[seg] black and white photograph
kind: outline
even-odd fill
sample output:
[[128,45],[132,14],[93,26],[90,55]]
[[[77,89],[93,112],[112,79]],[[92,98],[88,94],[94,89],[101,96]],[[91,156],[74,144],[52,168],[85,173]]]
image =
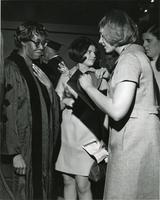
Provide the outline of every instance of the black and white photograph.
[[160,200],[160,194],[160,0],[0,0],[1,13],[0,34],[0,200]]

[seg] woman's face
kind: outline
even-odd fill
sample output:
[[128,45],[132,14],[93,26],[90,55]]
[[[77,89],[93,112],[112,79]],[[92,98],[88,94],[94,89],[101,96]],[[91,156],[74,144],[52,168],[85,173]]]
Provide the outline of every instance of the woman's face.
[[142,36],[143,42],[143,46],[148,57],[152,58],[153,59],[157,57],[160,53],[160,40],[156,39],[158,38],[156,37],[152,34],[148,32],[144,33]]
[[110,53],[114,51],[115,49],[115,47],[109,44],[106,39],[105,36],[106,35],[105,30],[104,28],[100,28],[100,37],[99,42],[104,48],[106,53]]
[[39,35],[34,35],[32,39],[33,40],[28,41],[24,43],[24,50],[27,57],[32,60],[35,59],[41,58],[39,57],[42,55],[44,47],[45,47],[46,43],[45,38]]
[[93,66],[94,63],[96,59],[96,49],[94,45],[90,45],[87,51],[84,55],[85,59],[86,58],[83,63],[84,65],[89,66],[87,67]]

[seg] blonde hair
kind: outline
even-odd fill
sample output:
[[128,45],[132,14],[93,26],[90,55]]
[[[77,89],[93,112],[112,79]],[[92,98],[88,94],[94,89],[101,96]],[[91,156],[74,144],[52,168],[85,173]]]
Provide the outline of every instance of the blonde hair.
[[99,23],[100,30],[102,27],[105,31],[105,35],[104,36],[107,42],[111,45],[116,47],[118,46],[122,46],[130,43],[134,43],[138,41],[139,38],[138,27],[134,21],[123,11],[119,10],[112,10],[112,11],[107,13],[101,20]]

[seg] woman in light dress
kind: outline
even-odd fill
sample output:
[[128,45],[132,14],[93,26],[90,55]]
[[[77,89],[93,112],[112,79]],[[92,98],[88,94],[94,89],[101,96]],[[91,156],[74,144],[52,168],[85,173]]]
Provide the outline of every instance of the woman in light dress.
[[[61,146],[59,155],[56,164],[56,170],[62,172],[64,181],[64,200],[74,200],[78,198],[82,200],[92,200],[91,185],[90,181],[88,178],[89,173],[92,165],[95,160],[89,156],[89,154],[81,147],[85,144],[91,141],[96,140],[100,137],[101,139],[101,130],[102,125],[100,117],[98,119],[98,114],[90,111],[89,109],[79,97],[77,93],[66,83],[74,73],[78,70],[82,73],[90,72],[96,86],[102,88],[104,80],[96,78],[95,73],[96,70],[93,67],[97,57],[97,48],[95,43],[90,39],[86,37],[79,37],[72,42],[69,49],[69,55],[71,59],[77,63],[74,67],[67,72],[62,74],[59,80],[56,90],[60,97],[63,108],[62,117],[61,132]],[[92,127],[96,128],[100,127],[99,131],[97,135],[96,135],[81,121],[86,120],[89,124],[91,121]],[[101,69],[101,73],[105,72],[105,70],[107,75],[107,72],[105,69]],[[80,118],[76,116],[80,116]]]
[[139,199],[143,200],[150,199],[159,200],[160,167],[159,163],[160,159],[160,123],[157,114],[157,103],[154,86],[153,72],[149,60],[145,54],[143,48],[137,44],[138,34],[137,26],[129,16],[124,11],[118,10],[112,10],[106,14],[99,24],[100,37],[99,42],[104,48],[107,53],[112,52],[114,49],[119,55],[118,61],[109,81],[110,88],[107,96],[99,92],[93,85],[90,75],[84,75],[79,79],[81,87],[85,90],[90,97],[105,114],[110,117],[109,123],[110,127],[109,150],[109,155],[106,175],[106,179],[104,193],[104,200],[134,200]]

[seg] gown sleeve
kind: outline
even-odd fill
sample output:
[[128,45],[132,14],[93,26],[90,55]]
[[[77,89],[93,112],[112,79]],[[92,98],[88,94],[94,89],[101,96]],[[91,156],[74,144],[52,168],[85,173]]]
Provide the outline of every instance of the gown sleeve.
[[5,65],[5,83],[3,109],[3,113],[2,117],[4,129],[3,128],[2,139],[3,143],[2,144],[2,154],[10,155],[21,154],[22,149],[24,145],[25,137],[28,132],[29,126],[29,121],[30,121],[25,114],[25,113],[29,112],[28,105],[29,107],[27,98],[29,97],[25,82],[16,68],[15,63],[9,61],[7,62],[6,60]]

